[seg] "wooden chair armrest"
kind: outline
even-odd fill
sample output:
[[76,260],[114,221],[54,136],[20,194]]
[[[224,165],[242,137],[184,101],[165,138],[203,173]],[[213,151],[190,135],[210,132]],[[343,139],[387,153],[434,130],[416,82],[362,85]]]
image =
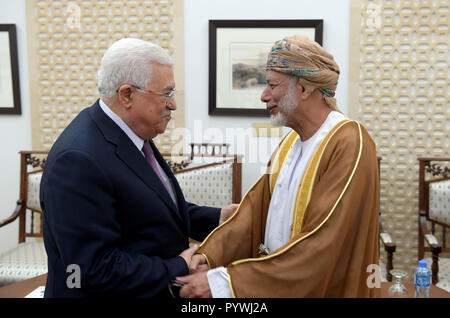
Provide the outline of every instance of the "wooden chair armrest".
[[380,238],[384,246],[385,251],[392,253],[395,252],[396,248],[396,244],[393,241],[389,233],[383,232],[385,233],[380,233]]
[[12,215],[5,219],[1,221],[0,222],[0,228],[16,220],[19,216],[23,206],[23,200],[18,200],[17,203],[16,207]]
[[382,242],[383,242],[384,245],[392,243],[393,241],[389,233],[385,232],[381,232],[383,233],[380,233],[380,237]]
[[421,233],[422,233],[426,243],[431,247],[432,253],[436,253],[437,254],[441,252],[442,251],[442,247],[435,236],[428,230],[427,224],[427,220],[425,211],[420,211],[419,216],[419,224]]
[[[390,272],[393,268],[393,254],[396,250],[396,245],[393,241],[389,233],[385,232],[380,232],[380,238],[384,246],[384,250],[387,252],[386,265],[385,263],[386,269],[387,279],[389,282],[392,281],[392,276]],[[381,223],[380,225],[380,229],[382,230]]]
[[438,253],[440,252],[442,248],[437,239],[433,234],[425,234],[424,237],[427,244],[434,250],[439,250]]
[[391,253],[395,252],[396,248],[396,244],[393,241],[391,235],[387,232],[385,232],[382,225],[381,219],[380,217],[379,224],[379,235],[382,242],[384,246],[385,251],[389,253]]

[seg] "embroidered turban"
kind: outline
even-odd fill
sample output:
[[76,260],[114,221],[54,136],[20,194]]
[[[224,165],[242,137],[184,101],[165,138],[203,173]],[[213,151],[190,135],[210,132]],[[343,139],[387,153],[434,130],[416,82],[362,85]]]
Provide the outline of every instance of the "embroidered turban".
[[266,69],[269,70],[281,72],[300,77],[300,83],[307,89],[312,88],[316,88],[321,91],[326,102],[332,109],[338,110],[336,106],[335,91],[337,86],[340,70],[332,55],[326,51],[317,43],[308,39],[307,37],[300,35],[294,35],[275,42],[269,54]]

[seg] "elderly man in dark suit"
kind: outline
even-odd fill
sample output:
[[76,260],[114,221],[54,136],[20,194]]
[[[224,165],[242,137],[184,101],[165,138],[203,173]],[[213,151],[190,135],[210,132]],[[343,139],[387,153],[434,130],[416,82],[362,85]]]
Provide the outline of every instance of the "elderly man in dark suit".
[[[44,217],[43,223],[44,241],[48,257],[48,275],[44,297],[79,297],[102,296],[139,297],[171,297],[167,286],[175,277],[188,274],[188,267],[196,247],[189,248],[189,236],[201,241],[236,209],[237,205],[231,204],[223,208],[202,207],[186,202],[176,179],[152,141],[155,136],[164,132],[176,105],[174,98],[175,85],[171,59],[161,47],[138,39],[123,39],[116,42],[105,52],[98,75],[100,98],[92,106],[85,109],[73,120],[56,141],[49,153],[41,184],[40,199]],[[79,279],[77,284],[70,283],[70,276],[73,269],[78,269]]]

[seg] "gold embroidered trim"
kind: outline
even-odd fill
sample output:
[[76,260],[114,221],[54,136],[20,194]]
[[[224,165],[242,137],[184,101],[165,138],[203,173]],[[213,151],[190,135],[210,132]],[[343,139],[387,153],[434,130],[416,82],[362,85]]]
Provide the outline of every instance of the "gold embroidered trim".
[[295,205],[295,209],[293,216],[290,239],[292,239],[301,232],[301,229],[305,212],[310,200],[314,182],[319,164],[322,158],[324,151],[328,145],[329,142],[334,135],[343,125],[349,121],[348,119],[345,119],[335,125],[328,133],[315,151],[310,162],[307,167],[304,175],[302,179],[300,188],[298,190]]
[[[269,184],[270,194],[272,195],[275,187],[276,181],[280,173],[281,167],[288,155],[292,148],[292,146],[299,137],[299,136],[293,129],[284,139],[279,146],[276,154],[273,161],[273,165],[272,163],[269,178]],[[287,150],[284,149],[289,142],[289,149]]]
[[209,260],[206,254],[202,253],[199,253],[205,257],[207,264],[209,269],[211,269],[211,265]]
[[[325,219],[313,230],[309,233],[299,238],[295,241],[290,243],[283,249],[273,254],[267,256],[263,256],[258,258],[250,258],[236,261],[232,263],[233,266],[241,264],[247,262],[256,261],[264,261],[275,257],[283,253],[289,249],[303,240],[309,237],[319,230],[326,222],[330,218],[334,211],[337,205],[340,201],[343,195],[348,187],[359,164],[362,151],[362,136],[360,124],[357,122],[359,132],[360,140],[360,146],[357,159],[352,172],[344,188],[334,205]],[[346,123],[352,122],[356,122],[354,121],[349,121]]]
[[262,175],[250,188],[245,194],[234,213],[225,221],[220,225],[213,230],[202,242],[200,245],[200,247],[202,247],[204,243],[208,240],[211,235],[221,227],[230,222],[239,211],[239,209],[242,203],[248,194],[256,185],[263,177],[265,175]]
[[232,296],[233,298],[237,298],[236,297],[232,284],[231,280],[231,276],[229,274],[227,270],[228,281],[230,290],[231,290]]

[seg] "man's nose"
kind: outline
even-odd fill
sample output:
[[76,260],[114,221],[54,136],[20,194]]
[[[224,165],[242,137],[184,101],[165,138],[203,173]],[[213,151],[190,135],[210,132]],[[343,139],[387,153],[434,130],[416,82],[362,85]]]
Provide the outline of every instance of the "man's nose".
[[168,103],[166,107],[170,110],[172,111],[176,110],[177,107],[176,102],[174,97],[173,99],[171,99]]
[[261,95],[261,101],[265,103],[269,102],[270,100],[271,93],[270,95],[267,84],[263,91]]

